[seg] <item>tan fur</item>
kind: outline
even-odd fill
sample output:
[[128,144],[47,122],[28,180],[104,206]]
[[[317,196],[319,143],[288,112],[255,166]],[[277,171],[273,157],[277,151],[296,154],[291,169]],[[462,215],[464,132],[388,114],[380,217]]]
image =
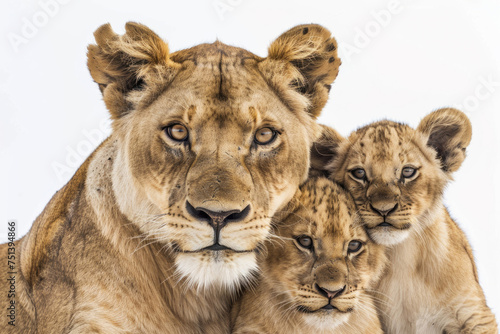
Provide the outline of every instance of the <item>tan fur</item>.
[[[390,333],[498,333],[495,317],[487,306],[483,292],[479,284],[472,252],[465,235],[451,218],[442,201],[443,190],[451,177],[451,173],[459,168],[465,157],[465,151],[471,139],[471,125],[464,113],[454,109],[441,109],[430,114],[423,119],[416,130],[406,125],[388,121],[375,122],[354,132],[345,140],[332,136],[329,155],[334,158],[328,167],[332,178],[349,190],[353,196],[368,232],[375,241],[389,246],[388,255],[390,264],[377,289],[385,301],[380,304],[385,330]],[[403,178],[402,169],[406,166],[414,166],[418,171],[410,178]],[[357,180],[352,171],[362,167],[366,172],[366,180]],[[378,225],[385,222],[389,226]]]
[[[304,333],[360,333],[371,334],[382,333],[376,309],[371,294],[371,289],[381,275],[386,261],[384,247],[373,243],[365,232],[361,223],[351,196],[339,186],[325,178],[312,178],[302,186],[288,207],[276,215],[274,234],[266,244],[266,250],[260,257],[262,272],[260,280],[256,287],[247,291],[233,309],[233,330],[234,334],[253,333],[285,334]],[[304,234],[314,239],[312,249],[303,249],[296,239]],[[363,245],[359,251],[351,253],[347,251],[348,244],[354,240],[362,241]],[[318,290],[318,286],[334,292],[345,287],[339,295],[330,299]],[[328,304],[333,305],[336,309],[326,310],[321,309]]]
[[[217,42],[170,53],[167,44],[148,28],[136,23],[127,23],[124,36],[116,35],[107,24],[95,31],[96,45],[89,45],[88,66],[92,76],[98,84],[113,120],[113,133],[86,161],[67,185],[57,192],[25,237],[16,242],[19,262],[17,281],[17,327],[7,327],[3,320],[0,332],[21,333],[222,333],[229,332],[229,306],[241,287],[252,278],[256,270],[256,251],[268,235],[272,215],[290,199],[307,176],[309,165],[308,151],[321,130],[314,120],[327,98],[326,86],[331,84],[338,71],[335,42],[326,29],[316,25],[301,26],[288,32],[270,46],[270,58],[261,58],[247,51]],[[221,227],[218,242],[226,250],[205,250],[217,240],[210,221],[188,210],[188,202],[195,208],[201,207],[215,213],[243,211],[247,214]],[[172,124],[183,124],[189,131],[188,141],[180,143],[169,138],[164,128]],[[270,127],[277,131],[276,140],[267,145],[259,145],[253,140],[258,129]],[[6,291],[6,273],[1,272],[0,291]],[[7,246],[1,245],[0,253],[5,259]],[[272,50],[284,49],[282,56]],[[0,307],[5,310],[5,297]]]

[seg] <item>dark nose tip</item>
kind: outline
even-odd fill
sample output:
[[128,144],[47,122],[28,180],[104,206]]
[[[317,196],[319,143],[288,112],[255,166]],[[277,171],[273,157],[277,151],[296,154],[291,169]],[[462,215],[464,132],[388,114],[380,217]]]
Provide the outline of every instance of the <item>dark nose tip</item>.
[[342,294],[345,290],[346,289],[346,285],[345,285],[340,289],[333,291],[329,290],[319,286],[318,284],[315,284],[315,289],[322,295],[327,298],[332,299],[337,297]]
[[397,208],[398,204],[397,203],[391,208],[383,210],[373,206],[373,205],[370,204],[372,210],[378,213],[382,216],[385,217],[389,215],[394,212]]
[[206,221],[215,229],[221,230],[227,223],[236,222],[240,221],[246,218],[250,211],[250,205],[248,205],[241,211],[237,209],[233,210],[223,211],[213,211],[202,207],[198,207],[194,208],[187,200],[186,204],[186,208],[189,214],[195,218],[201,220]]

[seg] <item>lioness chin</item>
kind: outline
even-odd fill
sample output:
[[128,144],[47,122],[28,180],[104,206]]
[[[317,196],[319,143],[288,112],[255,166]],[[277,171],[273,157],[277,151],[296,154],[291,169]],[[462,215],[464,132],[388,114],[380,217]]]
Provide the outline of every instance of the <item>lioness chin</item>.
[[[242,49],[215,42],[172,53],[165,42],[145,26],[128,22],[123,36],[116,35],[108,24],[95,31],[96,44],[88,47],[88,66],[113,120],[113,133],[89,157],[66,186],[56,193],[32,227],[29,233],[17,242],[19,265],[16,286],[17,324],[7,329],[12,333],[228,333],[230,304],[242,285],[251,278],[256,268],[256,251],[268,235],[271,216],[291,198],[308,173],[310,147],[320,134],[320,128],[315,121],[327,100],[330,86],[337,75],[340,62],[336,53],[336,42],[325,28],[314,24],[298,26],[286,32],[270,45],[268,57],[262,58]],[[1,272],[0,291],[7,291],[7,272]],[[6,257],[7,246],[1,245],[0,255]],[[2,321],[0,332],[5,332],[6,322]]]
[[[479,281],[471,249],[465,235],[450,216],[442,201],[444,188],[465,158],[465,151],[470,142],[472,130],[470,122],[465,114],[455,109],[445,108],[431,113],[424,118],[416,129],[400,123],[384,121],[371,124],[354,131],[346,140],[328,128],[324,131],[322,142],[312,151],[322,151],[323,157],[331,160],[323,165],[332,179],[342,184],[354,198],[367,231],[374,241],[388,246],[389,265],[377,288],[379,297],[385,300],[379,305],[385,331],[389,333],[498,333],[497,325],[493,314],[487,305]],[[314,163],[320,166],[319,160]]]
[[265,250],[259,257],[261,275],[256,286],[247,290],[232,310],[233,330],[235,334],[264,333],[269,334],[330,333],[345,334],[349,333],[372,334],[382,333],[371,290],[382,273],[386,260],[383,246],[373,243],[365,231],[359,217],[352,197],[338,185],[325,178],[310,178],[300,189],[287,207],[277,213],[273,220],[273,233],[265,245]]

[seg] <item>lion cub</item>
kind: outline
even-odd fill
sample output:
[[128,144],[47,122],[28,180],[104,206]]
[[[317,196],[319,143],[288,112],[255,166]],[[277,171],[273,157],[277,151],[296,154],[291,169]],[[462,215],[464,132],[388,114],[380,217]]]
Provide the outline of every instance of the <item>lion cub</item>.
[[[333,180],[343,185],[353,196],[368,233],[375,242],[388,246],[389,265],[377,288],[380,297],[386,299],[380,303],[383,328],[389,333],[498,333],[495,317],[487,306],[483,292],[478,282],[477,272],[470,246],[464,234],[450,216],[442,201],[444,188],[465,159],[465,151],[471,139],[471,125],[465,114],[455,109],[441,109],[426,116],[415,130],[404,124],[388,121],[377,122],[358,129],[345,140],[330,129],[325,129],[323,144],[312,151],[333,159],[327,166]],[[326,135],[331,137],[328,145]]]
[[382,333],[374,302],[369,294],[371,286],[381,274],[385,262],[384,247],[373,243],[364,230],[359,220],[354,203],[350,195],[339,186],[325,178],[312,178],[304,184],[286,209],[274,217],[275,223],[274,237],[269,240],[265,246],[266,250],[259,257],[262,274],[256,288],[248,290],[233,310],[233,333],[301,333]]

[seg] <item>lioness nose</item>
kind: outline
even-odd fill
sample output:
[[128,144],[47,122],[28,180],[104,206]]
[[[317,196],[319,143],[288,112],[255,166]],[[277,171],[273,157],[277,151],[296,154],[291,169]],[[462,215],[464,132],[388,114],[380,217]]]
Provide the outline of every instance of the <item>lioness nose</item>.
[[233,210],[223,211],[213,211],[202,207],[198,207],[194,208],[187,200],[186,204],[186,208],[189,214],[195,218],[200,220],[207,221],[217,232],[229,223],[233,222],[237,222],[242,220],[246,218],[250,211],[250,205],[248,205],[241,211],[237,209]]
[[345,290],[346,289],[346,285],[345,285],[340,289],[333,291],[331,291],[325,288],[321,287],[317,284],[315,284],[315,289],[322,295],[330,299],[335,298],[342,294]]
[[389,215],[397,209],[397,203],[392,206],[390,205],[378,206],[370,205],[372,209],[373,210],[381,215],[385,217]]

